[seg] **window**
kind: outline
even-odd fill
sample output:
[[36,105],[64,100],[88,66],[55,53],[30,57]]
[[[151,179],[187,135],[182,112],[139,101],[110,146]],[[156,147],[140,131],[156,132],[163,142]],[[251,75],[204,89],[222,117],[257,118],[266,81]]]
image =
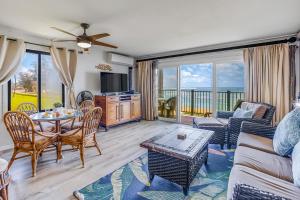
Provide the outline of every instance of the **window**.
[[226,63],[222,63],[216,64],[216,79],[217,101],[217,111],[232,111],[235,105],[238,100],[243,100],[244,98],[244,64],[241,62],[228,62]]
[[22,60],[20,69],[13,77],[9,82],[8,92],[9,94],[9,110],[16,110],[18,106],[22,103],[26,102],[30,102],[37,106],[38,110],[52,109],[54,103],[59,103],[64,104],[64,87],[59,78],[58,73],[54,67],[51,57],[49,53],[29,50],[27,50]]

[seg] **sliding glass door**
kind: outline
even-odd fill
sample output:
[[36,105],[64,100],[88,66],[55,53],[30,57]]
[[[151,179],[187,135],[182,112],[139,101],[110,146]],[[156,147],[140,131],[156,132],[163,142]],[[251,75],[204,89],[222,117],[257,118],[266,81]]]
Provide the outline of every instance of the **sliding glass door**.
[[193,117],[206,117],[215,116],[217,111],[232,111],[237,101],[244,98],[244,66],[241,52],[232,52],[215,55],[207,55],[189,60],[186,58],[182,58],[182,60],[174,60],[167,62],[161,62],[158,66],[158,111],[160,119],[166,119],[179,122],[179,123],[192,124]]
[[158,70],[158,103],[157,101],[158,112],[159,118],[165,120],[176,121],[178,116],[177,117],[178,105],[178,67],[174,67],[170,66],[172,67],[168,67],[160,68]]
[[180,118],[182,123],[189,124],[192,122],[191,116],[209,116],[213,111],[213,64],[209,63],[204,63],[200,64],[189,64],[180,66],[180,95],[181,99],[180,112],[181,116]]

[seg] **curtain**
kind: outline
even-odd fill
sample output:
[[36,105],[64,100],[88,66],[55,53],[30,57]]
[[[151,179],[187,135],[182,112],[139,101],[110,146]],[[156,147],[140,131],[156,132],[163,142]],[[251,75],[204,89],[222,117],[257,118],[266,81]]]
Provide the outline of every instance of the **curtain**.
[[74,80],[76,71],[77,63],[77,51],[69,51],[65,48],[57,48],[53,46],[50,49],[51,56],[58,72],[61,80],[66,87],[67,89],[67,95],[69,98],[69,104],[72,108],[76,108],[75,94],[74,89]]
[[290,108],[291,110],[293,106],[292,105],[293,101],[297,100],[296,99],[296,65],[295,60],[296,62],[296,56],[295,56],[297,48],[297,46],[295,45],[291,45],[289,48],[289,54],[290,72],[290,101],[291,103]]
[[290,65],[289,44],[279,44],[275,45],[266,46],[244,49],[243,54],[244,54],[245,72],[245,97],[247,101],[260,102],[264,102],[276,106],[276,111],[275,116],[273,121],[276,123],[280,121],[290,110],[291,106],[291,91],[290,87],[291,81],[291,74],[292,70]]
[[0,36],[0,85],[4,84],[5,83],[15,74],[18,69],[20,65],[21,61],[26,49],[25,44],[23,40],[17,39],[16,41],[10,40],[8,40],[6,36]]
[[157,69],[156,62],[154,61],[145,61],[141,62],[137,62],[137,91],[141,94],[142,112],[143,119],[148,120],[153,120],[157,119],[157,107],[156,102],[157,94]]

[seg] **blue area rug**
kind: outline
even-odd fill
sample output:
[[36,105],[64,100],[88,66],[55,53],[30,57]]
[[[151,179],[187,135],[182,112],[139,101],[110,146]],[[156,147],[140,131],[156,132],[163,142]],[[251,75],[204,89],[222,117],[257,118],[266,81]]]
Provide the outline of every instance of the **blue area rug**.
[[188,197],[184,196],[181,187],[162,178],[155,176],[151,184],[149,183],[147,165],[147,154],[145,154],[122,167],[91,184],[73,193],[77,198],[87,200],[148,200],[166,200],[201,199],[226,200],[227,185],[229,174],[233,164],[234,150],[222,150],[216,145],[209,145],[208,165],[203,165],[202,167],[191,184]]

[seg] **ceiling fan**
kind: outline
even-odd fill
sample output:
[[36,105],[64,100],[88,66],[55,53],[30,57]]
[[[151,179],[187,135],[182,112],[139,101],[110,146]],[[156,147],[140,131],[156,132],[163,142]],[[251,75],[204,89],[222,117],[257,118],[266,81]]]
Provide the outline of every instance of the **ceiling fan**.
[[91,47],[91,45],[97,45],[112,48],[118,48],[118,47],[107,43],[96,41],[99,39],[109,36],[111,35],[107,33],[103,33],[94,35],[90,35],[90,36],[86,34],[86,30],[88,29],[90,25],[86,23],[81,23],[80,25],[83,29],[83,34],[76,36],[76,35],[56,27],[50,27],[56,30],[72,36],[76,38],[75,40],[54,40],[54,42],[77,42],[77,45],[85,50],[89,50],[87,49]]

